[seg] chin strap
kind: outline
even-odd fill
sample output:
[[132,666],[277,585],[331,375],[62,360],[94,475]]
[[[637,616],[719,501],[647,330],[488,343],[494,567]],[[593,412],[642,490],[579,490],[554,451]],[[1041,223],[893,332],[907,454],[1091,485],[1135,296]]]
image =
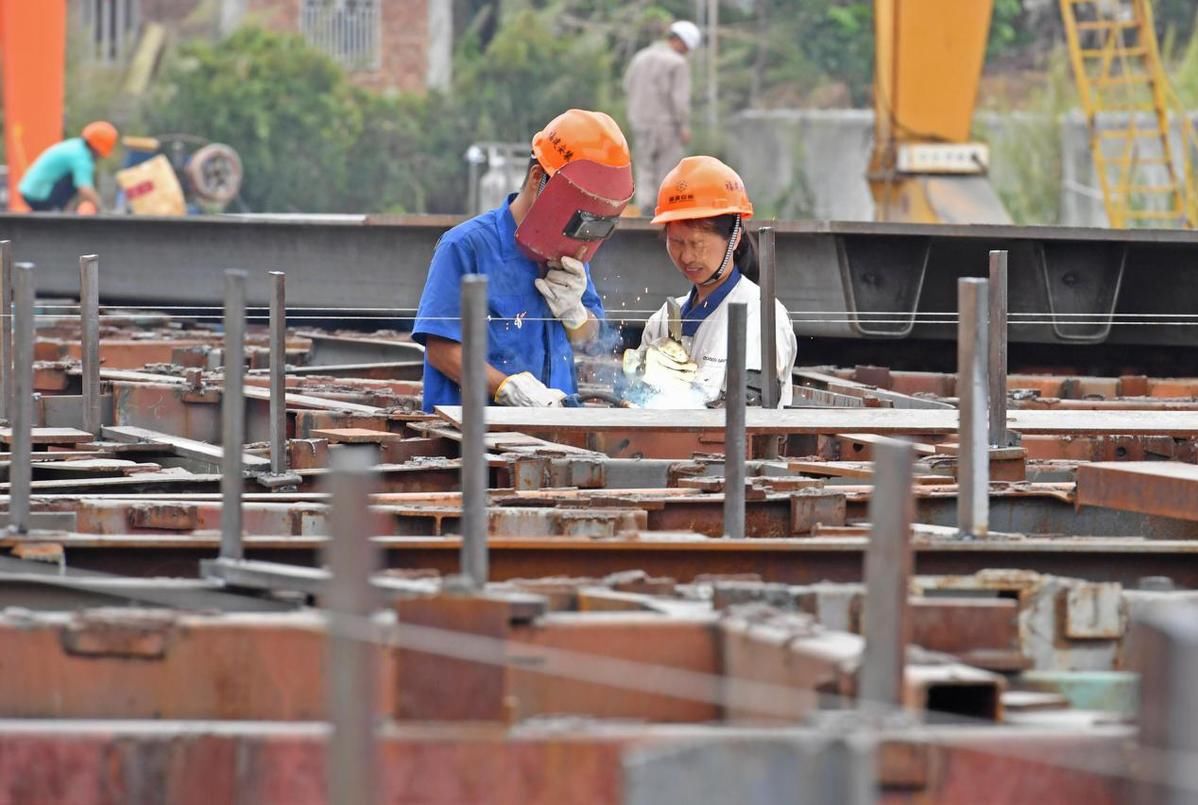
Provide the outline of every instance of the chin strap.
[[716,272],[707,280],[699,284],[705,286],[711,285],[720,281],[732,261],[733,255],[742,229],[741,220],[741,216],[737,214],[734,224],[722,262]]

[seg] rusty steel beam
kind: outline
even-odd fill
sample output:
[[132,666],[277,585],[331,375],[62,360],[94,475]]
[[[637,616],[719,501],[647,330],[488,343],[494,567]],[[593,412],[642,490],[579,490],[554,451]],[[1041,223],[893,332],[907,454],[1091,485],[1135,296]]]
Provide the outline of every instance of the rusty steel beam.
[[[735,801],[747,801],[764,785],[792,781],[778,790],[792,791],[801,778],[796,749],[804,738],[816,737],[814,730],[739,728],[733,736],[718,727],[639,724],[582,725],[565,738],[559,723],[525,725],[505,736],[473,726],[391,725],[380,740],[383,763],[388,770],[379,791],[381,800],[399,802],[584,802],[596,805],[624,805],[629,763],[645,755],[664,760],[703,746],[724,763],[687,766],[686,774],[721,771]],[[325,733],[315,724],[213,723],[160,720],[137,722],[0,721],[0,756],[16,758],[37,757],[40,762],[24,764],[22,773],[0,776],[0,798],[54,801],[64,789],[76,793],[72,800],[79,805],[100,805],[134,786],[129,770],[143,770],[142,784],[172,802],[195,802],[199,790],[207,801],[318,802],[325,798]],[[1003,802],[1050,800],[1108,805],[1129,801],[1133,755],[1125,746],[1135,732],[1128,726],[1101,726],[1082,731],[1058,728],[938,726],[881,733],[878,751],[878,781],[888,802],[975,802],[980,790]],[[744,760],[762,756],[742,753],[746,746],[775,749],[764,756],[779,760],[764,767]]]
[[[594,576],[640,568],[652,575],[688,580],[702,576],[753,573],[768,581],[807,585],[824,580],[840,582],[860,581],[865,542],[861,538],[755,539],[731,542],[714,539],[644,538],[637,539],[539,538],[490,539],[494,580],[556,576]],[[1181,587],[1198,588],[1198,542],[1190,540],[1088,539],[1029,538],[1024,540],[976,541],[965,545],[931,542],[914,544],[915,572],[922,575],[969,575],[995,566],[1136,586],[1143,577],[1168,577]],[[219,541],[213,536],[138,535],[59,539],[69,566],[135,576],[155,575],[194,576],[200,560],[216,557]],[[456,573],[459,538],[382,537],[378,539],[388,567],[417,570],[430,569],[446,575]],[[323,541],[320,537],[247,537],[244,542],[247,559],[314,566]]]
[[1198,466],[1174,462],[1155,462],[1124,462],[1080,464],[1077,469],[1077,501],[1079,506],[1098,506],[1198,522]]

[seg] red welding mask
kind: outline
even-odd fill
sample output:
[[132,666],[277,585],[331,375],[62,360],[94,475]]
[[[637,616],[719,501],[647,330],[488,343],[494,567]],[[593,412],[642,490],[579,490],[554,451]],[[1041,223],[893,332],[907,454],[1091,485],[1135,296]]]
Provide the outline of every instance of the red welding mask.
[[518,245],[529,258],[539,262],[551,262],[567,255],[588,263],[602,243],[614,232],[619,216],[633,196],[634,186],[631,166],[611,167],[587,160],[574,160],[564,165],[547,181],[515,234]]

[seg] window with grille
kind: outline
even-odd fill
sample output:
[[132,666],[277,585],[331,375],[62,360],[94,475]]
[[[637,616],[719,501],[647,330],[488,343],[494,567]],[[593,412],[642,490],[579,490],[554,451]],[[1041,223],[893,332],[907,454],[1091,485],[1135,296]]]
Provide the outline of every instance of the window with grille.
[[300,28],[306,39],[349,70],[374,70],[380,67],[380,49],[379,36],[381,25],[380,16],[382,0],[302,0]]
[[87,37],[87,56],[96,61],[115,63],[122,61],[134,47],[136,35],[140,22],[139,0],[76,0],[76,7],[83,30]]

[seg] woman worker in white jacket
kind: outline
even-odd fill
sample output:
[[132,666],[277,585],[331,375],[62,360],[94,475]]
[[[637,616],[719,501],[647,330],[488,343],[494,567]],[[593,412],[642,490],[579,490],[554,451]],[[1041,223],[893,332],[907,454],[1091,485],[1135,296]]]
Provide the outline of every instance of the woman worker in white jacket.
[[[746,366],[751,375],[756,372],[760,382],[767,382],[761,367],[761,324],[756,247],[742,223],[752,216],[753,208],[739,174],[718,159],[707,156],[686,157],[666,176],[660,188],[653,224],[664,224],[667,251],[677,270],[693,285],[687,295],[678,298],[682,322],[682,345],[695,365],[686,370],[694,373],[692,383],[703,399],[691,404],[670,407],[692,407],[717,401],[724,393],[727,358],[728,304],[745,302],[747,310]],[[781,407],[790,404],[792,397],[791,375],[797,352],[797,342],[788,311],[777,301],[776,320],[777,363],[768,379],[779,382]],[[651,316],[643,332],[642,350],[669,338],[668,303]]]

